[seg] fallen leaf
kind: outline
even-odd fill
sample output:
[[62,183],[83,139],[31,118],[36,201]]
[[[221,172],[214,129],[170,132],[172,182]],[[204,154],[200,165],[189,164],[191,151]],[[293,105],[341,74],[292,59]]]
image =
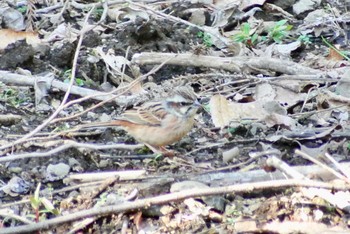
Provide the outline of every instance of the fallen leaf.
[[285,127],[290,130],[295,128],[297,125],[296,121],[290,117],[288,116],[281,115],[279,114],[273,113],[267,116],[266,115],[265,121],[266,123],[269,127],[276,126],[276,125]]
[[214,95],[211,99],[209,103],[210,111],[214,125],[217,127],[223,127],[229,125],[230,121],[237,120],[246,119],[263,120],[269,113],[265,110],[263,106],[263,102],[258,101],[246,103],[236,103],[228,101],[224,96],[220,95]]
[[[333,48],[329,48],[329,53],[327,57],[328,61],[329,60],[339,61],[344,60],[344,57],[338,52]],[[336,48],[338,49],[340,46],[339,45],[335,45]]]
[[274,100],[274,99],[276,95],[274,88],[270,85],[272,84],[264,83],[260,83],[262,84],[258,84],[255,89],[256,90],[254,96],[255,100],[265,100],[267,101]]
[[224,96],[220,95],[214,95],[210,100],[209,104],[211,116],[214,124],[217,127],[223,127],[229,124],[229,122],[233,119],[234,115],[233,110],[231,107],[230,103]]

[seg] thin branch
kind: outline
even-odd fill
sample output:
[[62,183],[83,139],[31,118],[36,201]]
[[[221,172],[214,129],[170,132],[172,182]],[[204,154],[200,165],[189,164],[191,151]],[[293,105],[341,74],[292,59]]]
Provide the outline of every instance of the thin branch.
[[1,210],[0,211],[0,216],[4,217],[6,219],[14,219],[23,223],[28,224],[32,224],[35,223],[29,220],[24,217],[17,215],[11,212],[13,211],[9,209],[3,209]]
[[345,182],[350,183],[350,179],[344,176],[328,166],[326,164],[322,163],[309,155],[306,153],[299,150],[295,150],[295,153],[300,156],[312,162],[326,170],[334,175],[340,179],[344,180]]
[[316,187],[329,189],[346,190],[350,189],[350,186],[326,183],[314,181],[296,180],[278,180],[274,181],[266,181],[262,182],[233,185],[225,187],[219,187],[187,190],[179,192],[162,195],[150,198],[147,198],[115,205],[102,207],[98,207],[69,214],[34,224],[0,229],[0,234],[6,234],[28,233],[51,228],[57,225],[89,217],[98,216],[103,216],[140,209],[145,207],[149,207],[152,205],[159,205],[182,200],[194,197],[218,195],[232,193],[253,192],[251,191],[279,188],[294,187],[298,186],[305,187]]
[[67,140],[60,146],[51,150],[44,152],[25,153],[23,154],[12,155],[1,157],[0,158],[0,163],[6,162],[23,159],[30,158],[34,158],[49,157],[59,153],[60,152],[66,150],[70,148],[86,148],[96,150],[112,149],[114,148],[128,150],[134,150],[143,147],[143,145],[142,144],[132,145],[119,144],[107,145],[98,145],[94,144],[78,143],[76,142],[71,140]]

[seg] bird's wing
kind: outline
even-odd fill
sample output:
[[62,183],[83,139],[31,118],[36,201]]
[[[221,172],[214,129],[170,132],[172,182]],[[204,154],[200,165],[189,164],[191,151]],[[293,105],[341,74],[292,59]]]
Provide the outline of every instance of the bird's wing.
[[127,120],[134,123],[138,124],[155,125],[161,125],[161,121],[165,118],[166,113],[163,108],[162,103],[158,102],[148,102],[150,103],[146,103],[140,107],[126,111],[121,117],[120,119]]

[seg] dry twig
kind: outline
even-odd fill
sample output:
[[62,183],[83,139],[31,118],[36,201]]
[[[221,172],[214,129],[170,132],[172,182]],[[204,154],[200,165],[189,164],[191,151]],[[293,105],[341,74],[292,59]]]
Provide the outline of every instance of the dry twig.
[[22,153],[24,154],[11,155],[2,157],[0,157],[0,163],[29,158],[33,158],[33,157],[37,158],[42,157],[49,157],[61,152],[70,148],[85,148],[97,150],[112,149],[114,148],[128,150],[134,150],[143,147],[143,145],[142,144],[132,145],[119,144],[107,145],[100,145],[92,144],[78,143],[74,141],[70,140],[68,140],[60,146],[46,152]]
[[99,216],[104,216],[112,214],[135,210],[154,205],[159,205],[171,202],[184,200],[184,199],[202,196],[220,195],[221,194],[236,193],[249,192],[257,190],[263,190],[276,188],[297,187],[316,187],[328,189],[345,190],[350,189],[350,186],[346,185],[334,185],[332,184],[314,181],[296,180],[278,180],[276,181],[269,181],[254,183],[241,184],[224,187],[220,187],[201,189],[197,189],[189,190],[148,198],[138,200],[131,202],[110,206],[94,208],[69,214],[34,224],[0,229],[0,234],[7,233],[7,234],[28,233],[51,228],[60,224],[77,220],[88,217]]

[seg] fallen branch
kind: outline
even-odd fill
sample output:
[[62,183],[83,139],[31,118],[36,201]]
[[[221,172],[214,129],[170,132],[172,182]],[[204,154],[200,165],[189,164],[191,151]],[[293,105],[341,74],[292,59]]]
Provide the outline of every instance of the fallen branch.
[[243,72],[261,70],[268,70],[284,74],[297,75],[322,74],[319,70],[311,69],[313,68],[306,67],[294,62],[272,58],[262,57],[221,57],[198,55],[188,53],[187,54],[161,53],[146,52],[142,53],[134,54],[132,61],[140,65],[159,64],[166,60],[170,60],[166,63],[172,65],[189,66],[222,69],[234,72]]
[[[8,71],[0,71],[0,82],[8,85],[25,86],[29,86],[34,87],[36,80],[40,80],[45,82],[50,85],[51,89],[52,88],[58,89],[65,92],[69,89],[69,84],[62,82],[58,80],[46,77],[38,76],[37,77],[33,76],[29,76],[12,73]],[[78,95],[83,97],[88,96],[92,99],[96,100],[101,101],[117,98],[117,95],[115,95],[108,93],[92,90],[93,89],[84,88],[73,85],[70,91],[70,93],[74,95]],[[117,105],[118,103],[116,99]]]
[[331,173],[339,179],[346,181],[348,183],[350,183],[350,179],[344,176],[340,173],[335,170],[324,163],[323,163],[315,158],[314,158],[306,153],[301,151],[297,149],[296,151],[295,149],[295,154],[304,158],[312,162],[325,170],[326,170],[330,173]]
[[[192,180],[202,182],[210,185],[211,186],[223,186],[231,184],[244,183],[263,181],[274,180],[279,180],[287,178],[285,174],[277,170],[274,172],[266,173],[266,171],[261,169],[262,170],[242,171],[228,172],[204,173],[196,175],[190,175],[186,176],[186,180]],[[334,175],[325,169],[321,168],[316,165],[311,165],[307,166],[294,166],[290,168],[308,177],[310,175],[317,175],[317,178],[320,178],[324,181],[330,181],[336,179]],[[350,163],[341,163],[342,167],[346,170],[350,170]]]
[[111,206],[99,207],[94,208],[69,214],[34,224],[18,226],[19,227],[4,228],[0,229],[0,234],[5,233],[9,234],[28,233],[51,228],[54,226],[68,222],[70,222],[89,217],[98,216],[104,216],[112,214],[135,210],[154,205],[158,205],[165,204],[170,202],[179,201],[189,198],[203,196],[219,195],[223,194],[234,193],[251,192],[257,190],[261,190],[277,188],[294,187],[298,186],[305,187],[316,187],[328,189],[345,190],[350,189],[350,186],[326,183],[313,181],[297,180],[278,180],[274,181],[267,181],[256,183],[252,183],[233,185],[225,187],[216,187],[210,188],[189,190],[148,198],[137,200],[132,202],[128,202]]

